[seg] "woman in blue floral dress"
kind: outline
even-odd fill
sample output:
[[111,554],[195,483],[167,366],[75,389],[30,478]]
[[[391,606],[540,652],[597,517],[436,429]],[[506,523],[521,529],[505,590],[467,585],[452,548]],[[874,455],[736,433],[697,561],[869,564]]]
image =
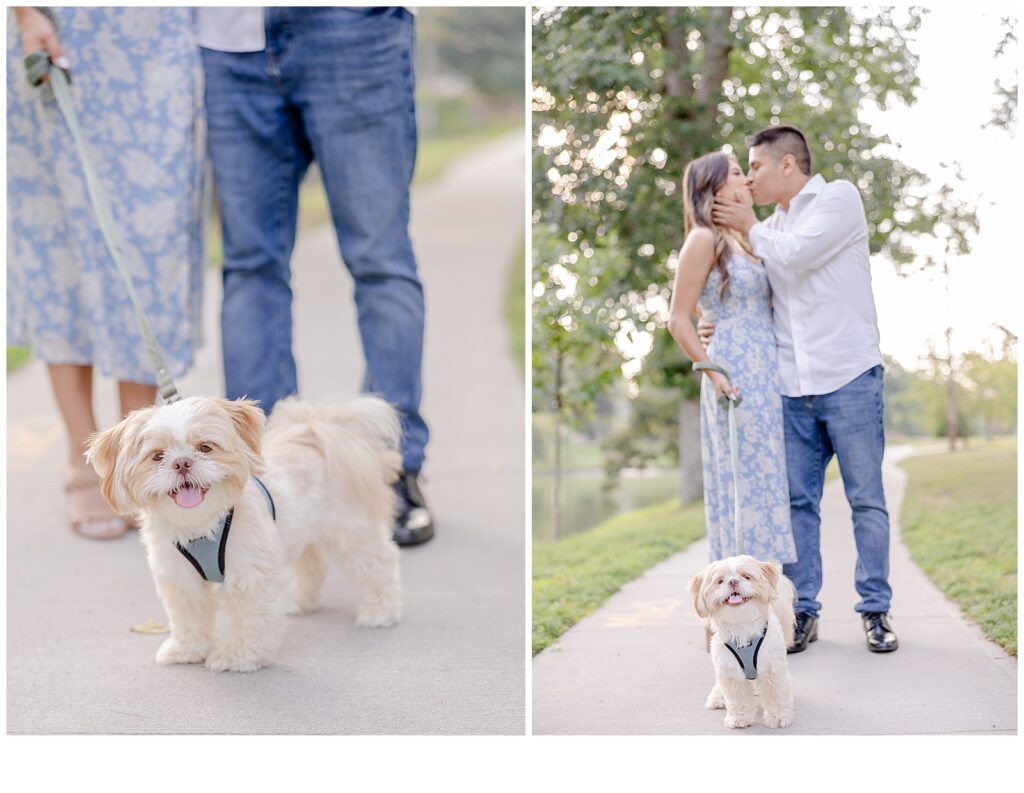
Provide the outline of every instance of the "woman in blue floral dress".
[[201,62],[194,35],[192,8],[56,8],[58,27],[34,7],[9,11],[7,82],[8,243],[7,248],[8,344],[29,346],[47,364],[57,404],[68,432],[69,450],[65,486],[70,527],[87,537],[108,538],[123,535],[132,519],[112,514],[100,496],[97,480],[82,458],[82,443],[96,428],[92,404],[93,369],[118,381],[121,410],[125,413],[155,401],[155,380],[125,288],[104,243],[90,203],[74,145],[48,85],[33,89],[26,81],[23,59],[28,52],[45,49],[55,62],[63,56],[70,64],[74,101],[94,166],[109,198],[129,271],[158,341],[175,376],[184,375],[199,343],[202,278],[202,165]]
[[[714,152],[691,162],[683,173],[685,242],[677,266],[669,324],[673,336],[691,360],[717,363],[729,372],[731,383],[719,373],[706,372],[701,387],[701,439],[706,521],[712,560],[735,555],[734,514],[734,486],[739,486],[743,552],[761,559],[784,563],[797,561],[792,533],[784,445],[782,405],[778,382],[776,342],[772,323],[770,287],[763,264],[753,256],[745,239],[729,230],[715,226],[710,216],[716,193],[741,201],[753,201],[738,162],[721,152]],[[734,410],[738,440],[738,481],[734,478],[730,451],[727,410],[717,402],[721,395],[742,395],[742,404]],[[706,353],[690,318],[696,310],[715,325],[715,333]]]

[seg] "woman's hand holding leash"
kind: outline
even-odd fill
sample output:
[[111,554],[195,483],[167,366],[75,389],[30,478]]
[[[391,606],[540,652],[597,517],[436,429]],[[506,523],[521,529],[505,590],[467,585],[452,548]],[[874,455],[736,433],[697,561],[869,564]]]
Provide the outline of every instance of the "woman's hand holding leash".
[[710,378],[715,388],[717,398],[722,407],[728,407],[731,415],[731,409],[739,406],[742,400],[739,389],[732,385],[727,371],[721,365],[708,361],[694,361],[693,366],[693,372],[701,372]]
[[716,396],[720,397],[724,396],[730,399],[734,399],[739,397],[739,390],[733,387],[730,383],[723,375],[717,372],[705,370],[704,374],[711,379],[716,391]]
[[64,51],[54,23],[46,14],[34,7],[16,7],[15,12],[26,57],[38,51],[43,51],[55,65],[64,70],[70,69],[70,63]]

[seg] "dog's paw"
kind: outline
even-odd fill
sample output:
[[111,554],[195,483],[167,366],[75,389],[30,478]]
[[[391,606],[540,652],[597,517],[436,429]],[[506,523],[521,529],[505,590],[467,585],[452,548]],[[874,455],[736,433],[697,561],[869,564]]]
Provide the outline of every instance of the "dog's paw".
[[386,627],[395,625],[400,621],[401,613],[401,601],[397,598],[387,597],[365,598],[357,607],[357,613],[355,624],[361,627]]
[[255,672],[262,668],[263,663],[255,658],[242,656],[232,656],[216,652],[212,652],[206,660],[205,665],[208,670],[215,672]]
[[309,615],[317,612],[320,608],[320,603],[310,603],[310,604],[295,602],[290,605],[286,612],[287,616],[300,616]]
[[746,716],[739,716],[730,714],[725,717],[724,722],[725,726],[731,729],[744,728],[751,726],[753,723],[753,719]]
[[205,661],[209,651],[208,647],[192,645],[181,645],[173,639],[168,638],[161,645],[156,654],[156,662],[162,664],[199,664]]
[[790,726],[792,724],[793,718],[792,714],[769,714],[767,711],[764,715],[764,725],[770,728],[782,728]]
[[705,708],[710,710],[725,709],[725,700],[717,684],[716,684],[711,691],[708,696],[705,703]]
[[397,624],[400,620],[400,614],[393,612],[383,612],[375,610],[363,610],[358,613],[355,622],[356,625],[362,627],[389,627]]

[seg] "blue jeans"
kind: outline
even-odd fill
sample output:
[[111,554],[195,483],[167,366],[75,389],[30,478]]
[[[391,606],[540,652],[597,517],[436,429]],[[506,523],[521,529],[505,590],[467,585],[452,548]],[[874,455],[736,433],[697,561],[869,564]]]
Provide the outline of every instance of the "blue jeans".
[[838,457],[845,493],[852,509],[854,534],[858,557],[855,572],[855,586],[862,599],[855,608],[860,613],[889,611],[892,592],[888,583],[889,563],[889,523],[883,488],[881,468],[884,446],[883,371],[879,364],[833,393],[817,396],[783,397],[786,457],[790,495],[791,521],[799,561],[784,565],[784,572],[794,583],[798,596],[796,611],[818,616],[821,606],[817,599],[822,583],[822,564],[820,550],[820,507],[826,467],[834,454]]
[[269,8],[265,10],[266,50],[237,54],[203,49],[210,151],[223,225],[224,249],[222,332],[227,397],[253,397],[268,414],[279,399],[297,393],[296,367],[292,352],[290,258],[295,240],[299,185],[314,158],[321,172],[343,260],[354,279],[359,329],[367,368],[362,390],[380,395],[400,411],[403,430],[402,447],[405,470],[420,471],[429,432],[419,412],[424,318],[423,292],[408,231],[409,193],[417,146],[413,65],[414,19],[401,8]]

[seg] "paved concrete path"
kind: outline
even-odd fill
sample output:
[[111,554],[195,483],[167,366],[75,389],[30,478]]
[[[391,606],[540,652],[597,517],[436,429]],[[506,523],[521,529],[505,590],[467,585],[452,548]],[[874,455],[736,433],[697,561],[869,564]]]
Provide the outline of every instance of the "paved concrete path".
[[[163,637],[128,631],[149,619],[166,622],[136,536],[109,543],[81,540],[65,528],[59,474],[65,446],[44,367],[36,361],[8,378],[7,627],[8,730],[12,733],[514,733],[524,733],[524,520],[524,385],[502,317],[509,266],[523,233],[524,159],[521,132],[465,156],[438,181],[414,191],[412,231],[428,302],[423,411],[432,429],[424,487],[438,524],[432,543],[402,552],[405,618],[395,629],[369,630],[353,627],[354,601],[340,573],[329,577],[321,612],[292,619],[277,665],[252,675],[212,674],[199,667],[160,667],[152,659]],[[340,260],[332,229],[325,227],[301,234],[294,256],[295,342],[302,396],[315,402],[357,394],[362,364],[349,278]],[[211,273],[205,302],[208,339],[193,372],[178,385],[185,394],[223,393],[219,344],[219,273]],[[112,384],[98,386],[103,424],[115,418]]]
[[707,541],[699,541],[628,584],[602,607],[565,634],[558,643],[538,655],[533,661],[533,733],[540,734],[915,734],[1016,733],[1017,723],[1017,661],[990,642],[937,590],[911,560],[899,536],[898,518],[905,485],[906,474],[894,464],[908,450],[893,447],[885,462],[885,486],[892,525],[891,582],[895,594],[891,614],[902,646],[894,654],[876,655],[867,651],[860,619],[852,609],[858,599],[853,584],[855,554],[850,513],[839,479],[827,484],[822,506],[824,583],[818,641],[789,659],[795,692],[795,723],[781,732],[760,725],[738,732],[723,727],[723,712],[702,708],[715,677],[705,648],[703,622],[696,617],[685,585],[708,562]]

